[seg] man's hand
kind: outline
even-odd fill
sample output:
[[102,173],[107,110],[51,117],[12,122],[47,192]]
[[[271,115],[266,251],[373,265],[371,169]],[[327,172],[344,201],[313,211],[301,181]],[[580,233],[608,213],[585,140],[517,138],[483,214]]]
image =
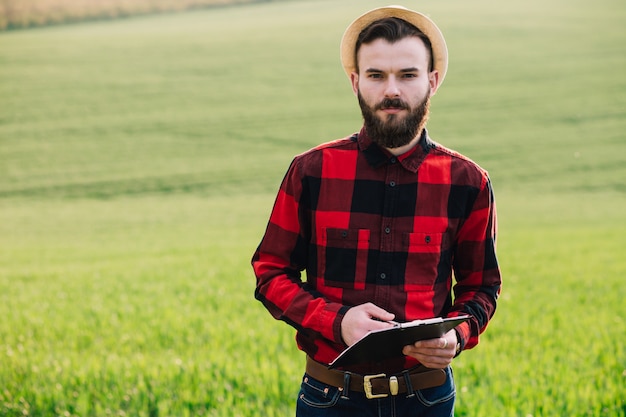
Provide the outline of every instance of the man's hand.
[[387,329],[393,325],[387,322],[394,319],[395,315],[371,303],[368,303],[350,308],[346,313],[341,323],[341,333],[344,341],[349,347],[370,331],[375,330]]
[[423,365],[432,369],[440,369],[445,368],[449,365],[456,354],[457,336],[455,330],[451,330],[441,338],[425,340],[419,341],[412,345],[408,345],[403,348],[403,354],[410,356],[416,359]]

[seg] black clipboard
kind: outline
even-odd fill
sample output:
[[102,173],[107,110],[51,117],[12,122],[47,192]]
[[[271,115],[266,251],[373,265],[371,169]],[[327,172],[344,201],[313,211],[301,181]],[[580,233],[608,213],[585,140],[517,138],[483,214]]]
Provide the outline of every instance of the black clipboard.
[[328,367],[332,369],[361,363],[376,362],[395,357],[403,356],[402,351],[403,347],[414,343],[420,340],[439,338],[452,329],[469,319],[470,315],[448,318],[435,318],[395,324],[392,328],[371,331],[362,338],[342,352]]

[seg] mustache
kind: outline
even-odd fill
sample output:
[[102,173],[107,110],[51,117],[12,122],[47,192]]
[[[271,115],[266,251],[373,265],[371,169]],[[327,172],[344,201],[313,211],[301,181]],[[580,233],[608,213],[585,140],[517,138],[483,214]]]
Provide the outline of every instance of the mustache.
[[408,110],[411,108],[410,107],[407,103],[402,100],[398,98],[393,99],[389,98],[385,98],[379,103],[375,106],[375,110],[379,110],[389,108],[396,108],[401,109]]

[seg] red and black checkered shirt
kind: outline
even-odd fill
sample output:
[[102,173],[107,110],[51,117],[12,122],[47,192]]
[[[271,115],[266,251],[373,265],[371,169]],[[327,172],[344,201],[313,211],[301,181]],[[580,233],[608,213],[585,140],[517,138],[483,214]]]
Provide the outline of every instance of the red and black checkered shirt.
[[[346,347],[342,340],[340,323],[349,307],[371,302],[396,315],[398,321],[471,314],[472,319],[456,328],[464,349],[474,347],[494,312],[502,281],[495,253],[496,223],[495,203],[488,174],[471,160],[432,141],[425,131],[415,149],[396,158],[371,141],[363,128],[359,134],[319,146],[294,158],[281,186],[264,236],[252,260],[257,282],[255,295],[273,315],[296,328],[299,347],[318,362],[329,363]],[[406,369],[417,362],[407,357],[382,366]],[[302,270],[306,270],[306,281],[301,278]]]

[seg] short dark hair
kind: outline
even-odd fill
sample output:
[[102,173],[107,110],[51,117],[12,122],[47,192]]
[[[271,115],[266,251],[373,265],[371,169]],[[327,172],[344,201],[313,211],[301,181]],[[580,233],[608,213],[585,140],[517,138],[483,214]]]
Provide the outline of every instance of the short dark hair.
[[368,44],[376,40],[381,38],[391,43],[396,42],[407,37],[416,37],[422,40],[429,54],[429,66],[428,71],[431,72],[434,65],[434,61],[430,39],[420,30],[415,26],[405,20],[395,17],[390,17],[375,21],[361,31],[356,41],[354,61],[358,71],[358,61],[357,59],[360,48],[363,44]]

